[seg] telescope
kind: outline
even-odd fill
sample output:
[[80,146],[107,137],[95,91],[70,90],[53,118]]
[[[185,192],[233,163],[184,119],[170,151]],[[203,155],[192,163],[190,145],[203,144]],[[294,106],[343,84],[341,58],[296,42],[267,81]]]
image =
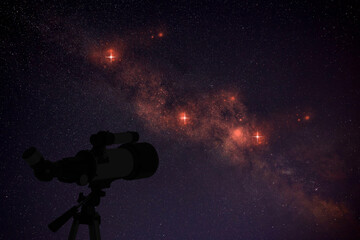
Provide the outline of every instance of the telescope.
[[[158,165],[158,156],[154,147],[148,143],[137,143],[139,136],[138,132],[113,133],[102,131],[91,136],[90,141],[93,146],[91,150],[83,150],[77,153],[75,157],[71,157],[65,158],[56,162],[52,162],[45,160],[41,154],[36,148],[32,147],[26,150],[23,155],[23,159],[27,162],[34,171],[35,176],[41,181],[50,181],[56,177],[59,181],[67,183],[76,183],[82,186],[90,184],[90,187],[94,186],[98,186],[102,188],[110,187],[110,183],[117,179],[131,180],[150,177],[156,172]],[[112,149],[107,149],[105,147],[113,144],[124,144],[119,147]]]
[[[108,131],[101,131],[96,134],[91,135],[90,141],[93,146],[91,150],[83,150],[78,152],[75,157],[70,157],[54,162],[45,159],[42,155],[35,147],[31,147],[24,152],[22,157],[30,166],[34,171],[35,177],[41,181],[50,181],[55,178],[62,182],[69,183],[76,183],[81,186],[88,185],[91,189],[91,193],[86,197],[80,192],[78,203],[49,225],[50,230],[55,232],[73,216],[74,219],[68,240],[75,240],[79,224],[85,224],[89,226],[90,240],[100,240],[99,223],[100,225],[100,216],[95,210],[95,206],[99,205],[101,197],[105,196],[104,188],[109,188],[112,182],[117,179],[132,180],[151,177],[156,172],[159,162],[157,151],[151,144],[144,142],[138,143],[139,135],[137,132],[112,133]],[[118,148],[107,149],[106,147],[115,144],[121,144]],[[81,212],[77,211],[81,206]]]

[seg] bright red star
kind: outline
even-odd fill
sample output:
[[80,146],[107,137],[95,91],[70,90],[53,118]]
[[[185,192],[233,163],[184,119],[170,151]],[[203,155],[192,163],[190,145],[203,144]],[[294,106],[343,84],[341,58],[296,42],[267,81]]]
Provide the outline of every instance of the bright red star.
[[261,144],[261,138],[264,136],[259,135],[259,132],[257,132],[255,136],[252,137],[256,138],[257,143],[260,144]]
[[115,57],[116,58],[113,53],[113,50],[109,50],[109,55],[104,57],[108,59],[109,59],[110,63],[111,62],[115,61]]
[[186,120],[190,119],[186,116],[186,113],[183,113],[180,119],[183,120],[184,124],[185,126],[186,124]]

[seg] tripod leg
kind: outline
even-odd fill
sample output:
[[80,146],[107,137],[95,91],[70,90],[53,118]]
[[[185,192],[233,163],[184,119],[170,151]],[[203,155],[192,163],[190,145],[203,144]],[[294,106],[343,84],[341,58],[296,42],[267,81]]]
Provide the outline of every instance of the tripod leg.
[[89,224],[89,230],[90,240],[101,240],[100,232],[99,227],[99,221],[97,219],[93,219]]
[[79,226],[79,219],[75,218],[74,218],[71,228],[69,235],[68,240],[75,240],[76,238],[77,233]]

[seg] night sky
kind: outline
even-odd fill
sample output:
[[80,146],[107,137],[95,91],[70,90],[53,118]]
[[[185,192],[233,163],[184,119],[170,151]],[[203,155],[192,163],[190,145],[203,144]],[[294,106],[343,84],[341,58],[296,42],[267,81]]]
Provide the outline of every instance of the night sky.
[[[79,192],[89,193],[89,188],[57,181],[41,182],[35,178],[32,170],[21,157],[24,150],[33,145],[49,160],[54,161],[73,156],[80,150],[91,149],[89,136],[103,129],[113,132],[138,131],[141,140],[153,144],[158,151],[160,164],[155,176],[141,180],[113,182],[97,210],[102,215],[101,234],[103,239],[360,239],[360,40],[360,10],[353,2],[317,1],[233,1],[216,1],[212,3],[163,1],[157,4],[136,0],[126,1],[84,3],[18,2],[1,2],[1,20],[0,155],[0,239],[25,239],[29,240],[66,239],[71,225],[71,220],[55,234],[46,225],[76,203]],[[88,229],[82,225],[77,239],[88,239]]]

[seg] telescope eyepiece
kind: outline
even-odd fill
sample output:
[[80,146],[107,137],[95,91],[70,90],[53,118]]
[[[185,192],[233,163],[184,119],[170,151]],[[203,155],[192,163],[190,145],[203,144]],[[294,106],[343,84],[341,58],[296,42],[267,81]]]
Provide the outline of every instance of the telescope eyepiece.
[[43,181],[50,181],[53,179],[54,175],[55,168],[53,163],[44,159],[41,153],[34,147],[30,147],[29,149],[25,150],[22,156],[22,157],[29,165],[34,171],[35,176],[40,180]]
[[41,153],[34,147],[31,147],[24,151],[22,157],[32,168],[37,164],[44,161],[44,159]]
[[22,156],[23,159],[26,159],[30,157],[35,153],[36,149],[35,147],[31,147],[26,150],[24,152]]

